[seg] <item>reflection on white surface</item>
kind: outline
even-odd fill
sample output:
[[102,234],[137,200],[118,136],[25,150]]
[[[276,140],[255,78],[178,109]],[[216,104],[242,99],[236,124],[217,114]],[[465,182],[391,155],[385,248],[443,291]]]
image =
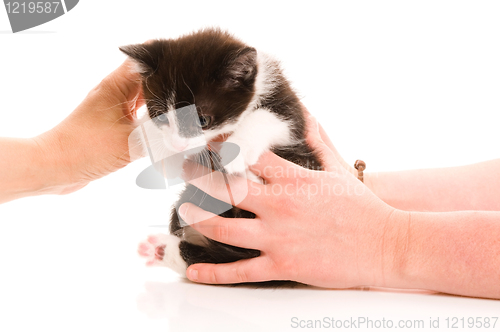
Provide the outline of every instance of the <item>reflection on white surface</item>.
[[[392,321],[396,326],[401,320],[405,324],[421,324],[424,329],[430,328],[430,320],[439,319],[441,329],[446,328],[446,318],[457,317],[498,316],[499,302],[495,301],[459,297],[423,291],[404,291],[377,289],[368,291],[358,290],[330,290],[304,286],[292,289],[259,289],[252,287],[238,287],[198,285],[186,281],[166,282],[145,282],[145,292],[139,295],[137,299],[138,309],[151,319],[167,319],[171,331],[292,331],[298,329],[293,327],[292,322],[316,320],[327,321],[358,321],[362,318],[374,321]],[[358,330],[371,330],[366,324],[358,325]]]

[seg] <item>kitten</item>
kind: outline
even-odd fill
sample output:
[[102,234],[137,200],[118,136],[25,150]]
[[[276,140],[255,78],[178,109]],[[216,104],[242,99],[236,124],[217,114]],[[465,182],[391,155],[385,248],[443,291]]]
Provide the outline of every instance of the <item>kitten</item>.
[[[207,29],[172,40],[154,40],[142,44],[126,46],[119,48],[134,61],[143,78],[143,90],[148,110],[147,117],[155,122],[155,126],[164,138],[166,148],[174,152],[187,151],[207,142],[223,139],[240,147],[240,153],[236,160],[223,164],[224,172],[231,174],[245,174],[254,181],[261,180],[248,170],[248,166],[255,164],[262,153],[271,150],[279,156],[303,167],[321,169],[321,164],[318,157],[305,142],[305,121],[299,99],[284,76],[277,61],[253,48],[246,45],[228,33],[217,29]],[[183,222],[177,212],[178,207],[185,202],[190,202],[226,218],[255,218],[255,214],[229,205],[228,209],[220,209],[224,204],[188,183],[171,213],[170,235],[151,236],[139,246],[139,253],[148,259],[148,265],[166,266],[183,275],[189,265],[197,263],[224,263],[260,256],[260,251],[227,245],[208,239]],[[198,134],[189,134],[180,126],[183,120],[175,110],[188,105],[195,105],[199,130]],[[192,159],[211,168],[222,162],[221,156],[206,148],[203,152],[193,155]]]

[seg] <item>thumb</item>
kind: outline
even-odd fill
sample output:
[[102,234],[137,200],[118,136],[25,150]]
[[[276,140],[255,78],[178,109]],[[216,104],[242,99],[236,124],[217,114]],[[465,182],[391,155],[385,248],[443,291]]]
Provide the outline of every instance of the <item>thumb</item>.
[[127,98],[139,94],[139,89],[141,85],[142,79],[140,74],[134,70],[133,64],[131,60],[127,59],[117,68],[106,77],[105,77],[103,81],[109,81],[110,84],[113,84],[122,95]]
[[282,158],[271,151],[267,151],[260,156],[257,163],[249,167],[252,172],[266,181],[266,183],[276,182],[277,179],[284,178],[284,174],[295,174],[298,172],[293,172],[293,168],[301,168],[301,167],[287,160]]
[[341,166],[334,153],[323,140],[321,136],[319,124],[317,120],[310,114],[306,114],[306,140],[309,146],[318,154],[323,166],[324,171],[332,171],[337,170],[339,166]]
[[141,107],[144,103],[142,91],[142,82],[140,74],[134,71],[131,60],[127,60],[102,80],[99,86],[102,88],[101,91],[108,100],[115,106],[120,106],[122,107],[112,108],[118,111],[115,115],[120,117],[125,116],[130,120],[134,119],[136,110]]

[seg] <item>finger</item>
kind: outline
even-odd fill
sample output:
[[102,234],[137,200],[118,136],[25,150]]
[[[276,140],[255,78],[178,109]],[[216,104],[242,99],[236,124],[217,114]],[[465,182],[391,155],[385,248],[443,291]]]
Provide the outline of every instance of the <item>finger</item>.
[[307,170],[289,161],[278,156],[274,152],[268,151],[261,155],[257,163],[249,167],[252,172],[265,180],[266,184],[270,184],[279,182],[281,180],[290,176],[294,176],[301,172],[307,172]]
[[332,167],[338,166],[338,160],[333,152],[327,144],[322,140],[319,129],[319,124],[315,118],[311,115],[306,116],[306,140],[308,144],[315,152],[319,154],[324,170],[331,171]]
[[310,113],[305,107],[306,106],[302,105],[306,120],[306,131],[307,129],[306,140],[312,149],[319,149],[322,156],[325,160],[325,163],[329,163],[329,159],[322,149],[316,143],[318,140],[318,136],[314,136],[315,132],[319,132],[319,139],[329,148],[340,165],[341,165],[355,175],[356,171],[354,169],[351,165],[347,164],[333,144],[322,126]]
[[230,284],[250,282],[259,282],[279,279],[272,264],[268,258],[264,256],[260,256],[255,258],[237,261],[237,262],[222,264],[195,264],[190,266],[186,272],[186,276],[192,281],[209,284]]
[[134,112],[135,112],[140,108],[145,105],[144,95],[141,87],[137,96],[136,95],[136,99],[135,103]]
[[182,178],[187,182],[193,185],[213,197],[227,203],[250,211],[257,206],[262,205],[262,198],[258,195],[265,189],[263,185],[250,181],[245,178],[215,171],[188,159],[183,166]]
[[323,141],[329,148],[332,151],[336,158],[338,162],[342,164],[346,169],[353,170],[353,169],[352,165],[347,164],[343,158],[333,144],[326,133],[326,132],[322,126],[318,121],[318,128],[320,135],[320,136]]
[[140,87],[142,81],[140,74],[135,71],[133,64],[131,60],[127,59],[117,68],[103,79],[101,83],[105,85],[108,85],[116,89],[126,98],[132,95],[138,95],[138,87]]
[[321,125],[308,110],[302,103],[302,109],[305,116],[306,122],[306,130],[308,133],[313,130],[318,131],[322,140],[336,155],[337,157],[337,152],[333,144],[326,133]]
[[137,106],[135,105],[141,105],[141,101],[138,97],[140,96],[142,88],[142,82],[140,74],[135,71],[131,60],[127,59],[117,68],[103,79],[98,86],[100,90],[108,99],[111,98],[112,102],[116,102],[121,105],[122,113],[124,113],[116,116],[124,116],[130,120],[135,119],[133,114]]
[[207,237],[216,241],[240,247],[259,250],[260,245],[262,242],[263,235],[261,222],[257,219],[231,218],[224,218],[210,212],[206,211],[191,203],[183,203],[179,209],[179,213],[184,221],[189,224],[195,229]]
[[123,93],[128,93],[126,96],[128,103],[128,108],[124,109],[124,113],[129,120],[134,120],[136,117],[136,111],[145,104],[143,96],[142,85],[142,79],[140,75],[135,70],[132,64],[128,58],[120,68],[126,69],[123,73],[121,72],[117,74],[122,76],[123,82],[120,83],[121,87],[120,88]]
[[139,85],[137,91],[132,91],[130,97],[129,95],[127,99],[128,101],[128,109],[124,109],[124,113],[128,119],[133,120],[137,119],[137,110],[141,108],[145,103],[143,95],[143,93],[141,85]]

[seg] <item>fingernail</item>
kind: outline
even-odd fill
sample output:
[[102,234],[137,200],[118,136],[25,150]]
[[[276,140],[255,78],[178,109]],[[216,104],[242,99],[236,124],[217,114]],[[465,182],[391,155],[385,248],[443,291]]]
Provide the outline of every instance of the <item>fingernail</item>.
[[179,208],[179,211],[178,211],[182,219],[184,219],[184,221],[186,221],[186,217],[188,206],[187,208],[186,204],[182,204]]
[[319,134],[319,123],[316,118],[311,115],[311,117],[313,120],[316,126],[316,129]]
[[188,278],[193,281],[198,281],[198,270],[194,269],[191,269],[188,273]]

